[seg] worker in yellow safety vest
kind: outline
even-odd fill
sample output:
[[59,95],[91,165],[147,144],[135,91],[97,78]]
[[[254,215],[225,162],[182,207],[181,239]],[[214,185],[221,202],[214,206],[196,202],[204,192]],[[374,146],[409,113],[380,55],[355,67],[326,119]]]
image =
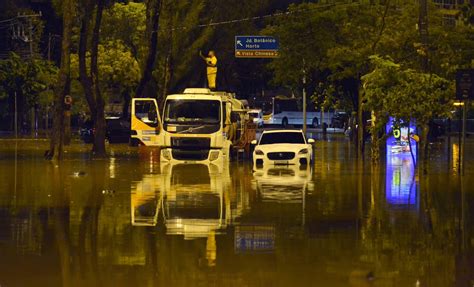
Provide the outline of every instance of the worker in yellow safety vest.
[[202,59],[206,62],[207,68],[207,75],[208,85],[209,89],[214,90],[216,89],[216,85],[217,67],[217,59],[215,55],[215,51],[210,50],[207,57],[204,56],[200,50],[200,53],[199,53]]

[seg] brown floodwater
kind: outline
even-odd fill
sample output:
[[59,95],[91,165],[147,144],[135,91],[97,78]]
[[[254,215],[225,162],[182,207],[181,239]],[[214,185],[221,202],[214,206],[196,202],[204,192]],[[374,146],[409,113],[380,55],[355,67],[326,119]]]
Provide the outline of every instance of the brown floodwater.
[[427,175],[416,174],[409,155],[386,158],[381,166],[372,166],[369,160],[357,160],[355,150],[344,136],[319,137],[316,144],[314,165],[309,168],[275,166],[253,171],[250,162],[235,162],[225,165],[180,165],[160,164],[157,151],[151,148],[108,145],[109,159],[92,161],[87,153],[91,146],[77,143],[66,148],[66,159],[59,164],[45,161],[42,156],[48,145],[48,141],[18,140],[0,140],[0,286],[244,286],[474,286],[474,141],[468,139],[465,177],[457,175],[459,150],[456,139],[449,144],[445,140],[431,145],[432,154]]

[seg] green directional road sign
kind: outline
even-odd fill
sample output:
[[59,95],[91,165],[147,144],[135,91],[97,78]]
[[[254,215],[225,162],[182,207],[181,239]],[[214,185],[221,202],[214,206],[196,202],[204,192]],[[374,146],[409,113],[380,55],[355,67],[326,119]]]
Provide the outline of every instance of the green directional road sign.
[[270,36],[235,36],[235,58],[274,58],[278,57],[279,44],[278,40],[274,37]]

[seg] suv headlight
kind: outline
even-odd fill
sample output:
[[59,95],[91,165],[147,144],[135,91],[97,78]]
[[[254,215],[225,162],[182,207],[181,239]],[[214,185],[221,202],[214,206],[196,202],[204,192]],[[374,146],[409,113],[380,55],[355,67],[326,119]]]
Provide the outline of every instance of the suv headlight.
[[298,154],[308,154],[308,149],[306,148],[301,150],[300,150]]
[[255,150],[255,154],[258,155],[264,155],[264,152],[261,150],[257,150],[259,149]]

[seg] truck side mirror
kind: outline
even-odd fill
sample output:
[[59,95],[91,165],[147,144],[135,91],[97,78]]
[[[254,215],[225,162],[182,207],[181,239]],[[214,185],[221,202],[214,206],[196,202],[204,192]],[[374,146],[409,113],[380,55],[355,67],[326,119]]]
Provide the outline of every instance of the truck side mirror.
[[154,110],[150,110],[148,113],[148,120],[154,123],[158,122],[157,121],[157,115],[155,111]]
[[231,122],[234,123],[238,122],[240,118],[239,114],[236,112],[231,112]]

